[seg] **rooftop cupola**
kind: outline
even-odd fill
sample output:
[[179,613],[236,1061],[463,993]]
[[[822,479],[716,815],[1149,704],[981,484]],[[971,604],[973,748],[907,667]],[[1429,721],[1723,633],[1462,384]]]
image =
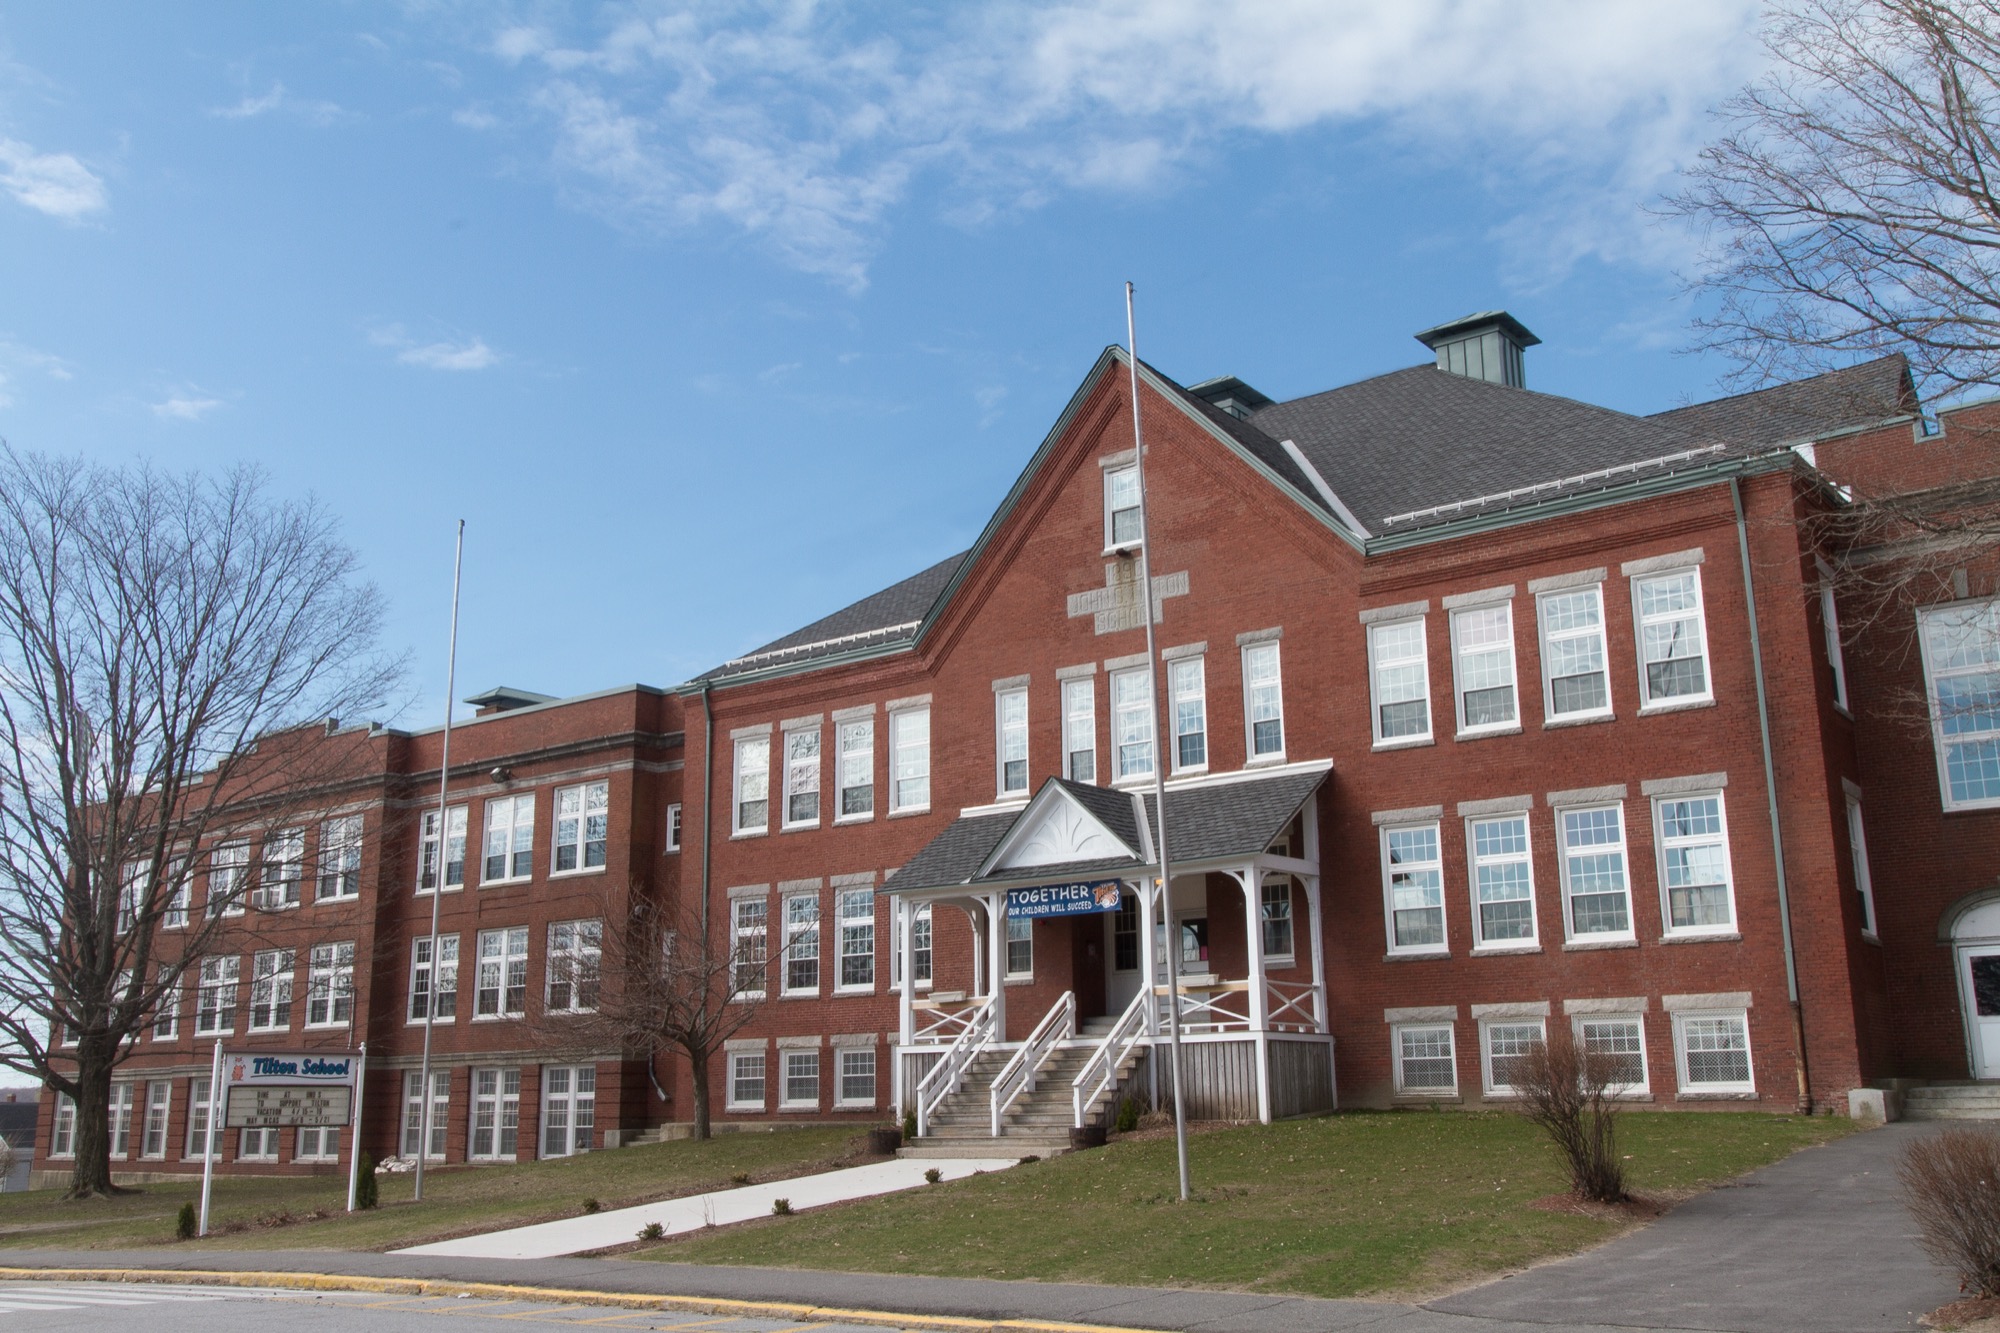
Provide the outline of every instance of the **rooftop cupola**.
[[1524,388],[1523,351],[1542,341],[1506,311],[1489,311],[1470,315],[1418,333],[1414,336],[1436,353],[1438,370],[1516,388]]
[[468,697],[462,701],[475,707],[477,717],[483,717],[516,709],[555,701],[556,697],[502,685],[474,696]]

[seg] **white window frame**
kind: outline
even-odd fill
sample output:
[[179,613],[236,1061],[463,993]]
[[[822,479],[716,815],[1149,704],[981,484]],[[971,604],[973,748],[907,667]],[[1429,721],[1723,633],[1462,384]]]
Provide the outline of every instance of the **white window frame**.
[[[1631,587],[1641,706],[1641,714],[1712,702],[1714,698],[1713,666],[1706,634],[1705,602],[1701,566],[1697,564],[1631,578]],[[1692,616],[1703,674],[1703,689],[1696,693],[1654,696],[1648,666],[1646,630],[1651,626],[1669,624]],[[1695,600],[1693,610],[1661,613],[1648,617],[1642,612],[1644,587],[1683,577],[1691,578]],[[1661,662],[1687,659],[1667,657]]]
[[[543,1160],[587,1153],[593,1149],[595,1135],[596,1067],[593,1063],[567,1066],[545,1065],[542,1069],[541,1094],[541,1117],[538,1123],[538,1155]],[[561,1150],[551,1150],[551,1132],[560,1132],[565,1136]],[[556,1126],[554,1112],[560,1106],[563,1124]]]
[[[208,1138],[213,1102],[209,1075],[193,1076],[189,1081],[188,1112],[186,1117],[183,1160],[201,1160],[205,1158],[209,1145]],[[219,1141],[214,1146],[220,1151]]]
[[[838,807],[834,823],[865,822],[874,818],[876,808],[874,745],[875,722],[872,716],[836,722],[835,727],[837,752],[836,769]],[[848,810],[850,792],[855,794],[856,810]]]
[[[519,926],[482,930],[477,935],[475,965],[475,1000],[473,1022],[519,1019],[525,1015],[526,982],[528,967],[528,927]],[[518,992],[519,1002],[513,1006],[507,1003],[510,993]],[[487,997],[490,992],[493,997],[492,1008],[488,1008]],[[489,953],[489,942],[495,946]]]
[[738,737],[734,744],[734,762],[731,792],[731,830],[734,837],[760,836],[768,833],[770,826],[770,773],[771,739],[769,735]]
[[363,817],[358,813],[328,819],[322,822],[319,832],[315,901],[338,901],[359,897],[360,872],[364,830]]
[[[1574,944],[1621,943],[1636,940],[1636,915],[1633,897],[1628,828],[1623,801],[1558,806],[1555,812],[1556,835],[1562,893],[1564,935],[1566,942]],[[1573,898],[1577,894],[1572,873],[1569,837],[1570,816],[1585,816],[1607,810],[1615,812],[1619,834],[1615,847],[1625,903],[1626,927],[1621,931],[1578,932]],[[1607,855],[1604,851],[1584,851],[1582,855]],[[1611,847],[1613,844],[1579,844],[1586,847]]]
[[[1459,1095],[1459,1080],[1455,1034],[1455,1024],[1449,1021],[1396,1023],[1391,1025],[1391,1051],[1395,1093],[1400,1096],[1454,1098]],[[1404,1047],[1404,1035],[1418,1037],[1442,1033],[1448,1054],[1444,1056],[1430,1055],[1415,1058],[1449,1058],[1451,1071],[1451,1081],[1448,1087],[1411,1086],[1406,1079],[1405,1061],[1411,1057]]]
[[305,856],[305,829],[291,828],[268,835],[264,841],[254,900],[259,911],[287,910],[301,906]]
[[334,1029],[350,1027],[353,1019],[355,987],[356,944],[352,941],[336,941],[311,946],[308,962],[308,979],[305,1028],[310,1029]]
[[[784,940],[781,994],[788,996],[819,995],[824,977],[823,923],[818,892],[803,894],[790,894],[782,897]],[[802,976],[808,963],[811,969],[811,982],[795,981],[795,976]]]
[[997,798],[1024,797],[1028,794],[1030,779],[1028,690],[1023,687],[995,691],[995,789]]
[[[1387,951],[1391,956],[1443,956],[1449,953],[1449,913],[1443,878],[1442,825],[1436,820],[1384,824],[1379,830],[1378,847],[1381,869]],[[1435,878],[1435,905],[1397,908],[1395,879],[1398,873],[1413,873],[1427,871]],[[1398,911],[1437,911],[1439,940],[1399,945],[1396,917]],[[1392,862],[1392,835],[1428,832],[1436,853],[1435,861]]]
[[252,955],[253,964],[247,1032],[286,1032],[290,1027],[296,966],[294,950],[289,949],[259,950]]
[[215,955],[201,959],[198,965],[197,999],[194,1032],[196,1036],[233,1035],[241,980],[241,957],[237,955]]
[[[1143,505],[1140,493],[1137,463],[1103,468],[1104,554],[1137,549],[1143,540]],[[1123,479],[1128,477],[1131,482],[1131,504],[1114,506],[1114,499]],[[1117,535],[1117,519],[1120,514],[1133,514],[1132,531],[1121,540]]]
[[[870,887],[838,891],[835,896],[839,947],[835,993],[872,993],[876,988],[876,948],[875,893]],[[850,980],[850,974],[858,975],[865,972],[865,979]]]
[[[1988,768],[1987,757],[2000,755],[2000,726],[1976,731],[1947,731],[1948,722],[1939,689],[1941,680],[1983,676],[2000,677],[2000,600],[1956,601],[1917,609],[1917,626],[1942,806],[1945,810],[2000,808],[2000,789],[1991,796],[1956,796],[1952,776],[1952,754],[1958,750],[1972,751],[1972,763],[1982,770]],[[1940,626],[1955,620],[1965,622],[1958,632],[1977,635],[1988,646],[1977,661],[1948,665],[1941,660],[1934,640]],[[2000,788],[2000,783],[1981,784]]]
[[[1267,965],[1291,965],[1296,961],[1297,931],[1293,880],[1287,875],[1280,875],[1273,881],[1259,884],[1259,928],[1262,933],[1263,955]],[[1285,948],[1275,948],[1272,937],[1275,927],[1281,924],[1283,929]]]
[[[445,830],[442,870],[444,892],[460,892],[465,882],[468,822],[468,807],[462,804],[446,807],[444,824]],[[435,880],[439,873],[438,811],[431,809],[424,812],[420,820],[418,876],[414,892],[418,896],[427,896],[433,892],[433,885],[425,883],[427,878]],[[451,859],[455,844],[458,859]],[[456,865],[456,879],[451,873]]]
[[[1283,677],[1280,644],[1274,639],[1244,645],[1239,653],[1243,680],[1246,764],[1276,764],[1285,761],[1286,743],[1283,698]],[[1277,728],[1276,748],[1260,750],[1257,729],[1259,723],[1275,723]],[[1268,656],[1270,677],[1267,682],[1260,679],[1262,668],[1259,664]]]
[[[1210,765],[1210,744],[1206,705],[1205,656],[1197,654],[1166,662],[1166,669],[1169,694],[1169,721],[1171,732],[1171,773],[1176,774],[1206,772]],[[1199,757],[1189,759],[1183,755],[1183,744],[1192,739],[1199,745]]]
[[[1034,973],[1034,918],[1006,914],[1005,960],[1005,979],[1009,981],[1032,980]],[[1017,951],[1020,956],[1025,958],[1025,966],[1017,966]]]
[[[150,1037],[155,1041],[171,1041],[177,1039],[179,1014],[184,995],[184,973],[162,989],[154,1014]],[[162,964],[159,970],[162,981],[172,969],[171,965]]]
[[[822,732],[819,724],[787,729],[781,733],[784,757],[781,790],[782,807],[781,815],[782,827],[786,829],[806,829],[820,827],[823,810]],[[810,813],[794,815],[794,802],[810,797]]]
[[1869,865],[1861,797],[1850,792],[1846,797],[1846,807],[1851,865],[1861,909],[1861,935],[1872,942],[1879,940],[1875,903],[1872,890],[1872,873]]
[[125,1160],[132,1156],[134,1116],[139,1084],[128,1080],[116,1080],[111,1084],[107,1111],[108,1155],[114,1160]]
[[[1094,786],[1099,776],[1095,721],[1095,679],[1093,675],[1064,680],[1060,686],[1063,738],[1063,774],[1068,780]],[[1077,759],[1079,755],[1087,755],[1088,771],[1082,771]]]
[[[769,946],[769,900],[764,897],[748,897],[731,900],[732,954],[732,986],[737,998],[745,1001],[764,998],[768,988],[770,959]],[[759,984],[753,989],[745,985],[746,973],[753,964]],[[755,959],[745,958],[750,941],[755,941]]]
[[280,1160],[280,1129],[274,1126],[253,1127],[240,1128],[238,1150],[236,1156],[237,1161],[274,1162]]
[[[1720,1095],[1731,1096],[1755,1093],[1754,1049],[1750,1040],[1747,1011],[1742,1009],[1689,1009],[1673,1013],[1673,1031],[1679,1093],[1684,1096]],[[1691,1079],[1687,1025],[1709,1021],[1730,1021],[1739,1023],[1742,1036],[1744,1063],[1748,1076],[1745,1080],[1722,1082],[1695,1082]]]
[[[835,1047],[835,1109],[874,1109],[880,1102],[879,1059],[875,1046],[861,1047]],[[849,1080],[864,1078],[868,1080],[869,1094],[865,1097],[849,1095]],[[864,1057],[866,1062],[865,1075],[859,1066]],[[851,1060],[857,1066],[850,1071]]]
[[[1435,734],[1435,720],[1429,671],[1426,616],[1418,616],[1372,623],[1367,628],[1369,666],[1371,734],[1375,748],[1392,748],[1433,743]],[[1421,701],[1424,711],[1424,726],[1421,731],[1391,736],[1385,734],[1383,726],[1383,708]],[[1383,677],[1386,673],[1407,671],[1413,668],[1422,682],[1421,693],[1415,697],[1388,699]],[[1414,627],[1416,634],[1416,652],[1391,658],[1383,656],[1383,639],[1390,632]]]
[[[728,1059],[726,1109],[733,1112],[763,1112],[767,1107],[769,1076],[769,1058],[767,1050],[745,1051],[727,1051]],[[753,1101],[744,1099],[739,1095],[750,1078],[749,1069],[754,1063],[757,1098]]]
[[434,969],[429,954],[432,938],[427,934],[412,940],[410,982],[407,1022],[420,1025],[428,1021],[433,1024],[457,1022],[459,958],[459,935],[453,933],[436,936],[438,963]]
[[[482,841],[481,886],[526,882],[533,877],[533,837],[535,813],[535,792],[525,792],[486,800]],[[496,855],[501,859],[501,874],[491,873]]]
[[546,959],[544,1009],[550,1013],[582,1014],[596,1011],[601,983],[603,924],[601,918],[551,922],[548,928],[548,953]]
[[52,1160],[73,1160],[76,1155],[76,1102],[66,1094],[57,1092],[52,1118],[48,1158]]
[[[1144,665],[1110,672],[1108,679],[1111,714],[1111,751],[1112,785],[1125,785],[1153,779],[1158,760],[1157,723],[1150,671]],[[1121,698],[1121,687],[1132,683],[1144,691],[1128,699]],[[1129,749],[1134,762],[1143,757],[1143,766],[1127,767]],[[1133,725],[1130,734],[1133,739],[1125,740],[1127,725],[1143,722],[1143,726]]]
[[[824,1063],[820,1048],[815,1046],[808,1048],[780,1047],[778,1051],[780,1068],[779,1111],[816,1111],[820,1109],[824,1078]],[[794,1062],[803,1063],[810,1060],[812,1068],[812,1094],[810,1099],[794,1095]]]
[[911,965],[914,970],[913,984],[919,989],[930,989],[934,983],[934,941],[932,904],[926,903],[915,909],[911,927]]
[[1834,570],[1823,560],[1819,560],[1816,567],[1820,582],[1818,593],[1825,650],[1832,677],[1833,702],[1842,712],[1851,714],[1849,686],[1836,599]]
[[1650,1092],[1650,1065],[1648,1056],[1645,1017],[1644,1013],[1579,1013],[1571,1016],[1573,1039],[1579,1051],[1589,1051],[1590,1028],[1630,1023],[1637,1030],[1637,1049],[1632,1054],[1637,1056],[1639,1077],[1636,1082],[1607,1085],[1607,1091],[1611,1096],[1635,1098],[1646,1097]]
[[172,886],[161,920],[161,929],[183,929],[187,927],[191,896],[191,879],[185,859],[174,860],[167,873],[167,880]]
[[[1479,1020],[1480,1048],[1483,1094],[1490,1098],[1507,1098],[1519,1095],[1513,1084],[1497,1082],[1494,1070],[1494,1038],[1501,1030],[1515,1030],[1516,1034],[1510,1040],[1520,1041],[1518,1030],[1533,1029],[1537,1035],[1536,1039],[1545,1044],[1547,1039],[1547,1019],[1539,1017],[1493,1017]],[[1518,1058],[1521,1052],[1508,1052],[1507,1058]]]
[[449,1124],[450,1068],[430,1070],[431,1086],[431,1105],[428,1143],[424,1143],[422,1070],[406,1070],[403,1075],[400,1101],[402,1112],[398,1144],[399,1154],[407,1158],[415,1156],[420,1146],[426,1161],[441,1162],[446,1157]]
[[144,1104],[139,1156],[139,1160],[165,1160],[170,1122],[173,1084],[171,1078],[146,1082],[146,1099]]
[[[1468,817],[1465,821],[1466,855],[1470,896],[1470,913],[1475,953],[1525,952],[1539,950],[1539,923],[1533,863],[1533,830],[1529,811],[1520,811]],[[1481,877],[1482,869],[1500,869],[1518,866],[1525,874],[1525,901],[1528,907],[1528,930],[1526,935],[1489,938],[1486,933],[1485,899]],[[1519,850],[1491,851],[1481,854],[1480,831],[1485,826],[1520,823],[1522,844]],[[1524,901],[1517,898],[1493,899],[1497,903]]]
[[[1540,653],[1545,723],[1580,721],[1614,716],[1615,706],[1610,684],[1612,676],[1605,602],[1601,582],[1546,591],[1537,596],[1536,606]],[[1558,645],[1594,642],[1596,657],[1596,674],[1601,677],[1605,701],[1596,707],[1565,710],[1559,709],[1555,689]],[[1584,596],[1592,598],[1595,604],[1595,624],[1551,628],[1550,603]],[[1560,679],[1578,679],[1590,673],[1580,672]]]
[[[1451,638],[1454,688],[1453,693],[1458,737],[1468,737],[1515,732],[1522,727],[1517,657],[1511,599],[1455,609],[1449,612],[1449,629]],[[1474,724],[1468,721],[1466,703],[1468,691],[1468,658],[1500,654],[1502,650],[1497,644],[1469,645],[1464,627],[1468,620],[1497,614],[1504,619],[1506,679],[1505,683],[1480,686],[1479,692],[1486,693],[1504,688],[1508,694],[1511,716],[1502,720]]]
[[519,1142],[520,1069],[515,1067],[480,1066],[470,1070],[471,1117],[468,1124],[467,1157],[468,1161],[513,1161],[518,1159]]
[[890,814],[928,811],[931,803],[931,708],[927,705],[895,710],[889,714]]
[[329,1163],[338,1161],[341,1132],[341,1127],[333,1126],[301,1127],[296,1131],[293,1158],[294,1162],[316,1162]]
[[677,853],[682,850],[683,830],[683,807],[681,802],[671,802],[666,805],[664,840],[664,853]]
[[[245,914],[249,871],[249,845],[245,840],[216,846],[210,851],[207,884],[206,912],[209,917],[233,917]],[[223,887],[218,893],[218,880]]]
[[[1657,795],[1651,799],[1656,863],[1664,937],[1669,938],[1697,938],[1709,936],[1734,936],[1739,933],[1725,797],[1721,789]],[[1704,846],[1719,846],[1723,878],[1722,897],[1728,920],[1718,924],[1680,926],[1674,923],[1669,882],[1669,853],[1674,850],[1700,848]],[[1668,837],[1665,807],[1671,804],[1714,800],[1718,830],[1714,835]]]
[[[608,779],[556,788],[554,793],[549,874],[551,878],[605,873],[609,842],[608,831],[610,805]],[[573,864],[563,865],[566,851]]]

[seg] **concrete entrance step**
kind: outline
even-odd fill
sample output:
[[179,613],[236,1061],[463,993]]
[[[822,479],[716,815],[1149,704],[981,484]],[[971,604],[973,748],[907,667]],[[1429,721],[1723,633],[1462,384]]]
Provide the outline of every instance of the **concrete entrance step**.
[[1908,1089],[1904,1098],[1904,1117],[1913,1120],[1950,1120],[1963,1119],[2000,1120],[2000,1083],[1960,1083],[1924,1086]]
[[926,1137],[898,1149],[898,1157],[906,1159],[1015,1159],[1030,1155],[1046,1158],[1070,1151],[1067,1133],[1061,1138],[1009,1135],[997,1138],[986,1135],[962,1138]]

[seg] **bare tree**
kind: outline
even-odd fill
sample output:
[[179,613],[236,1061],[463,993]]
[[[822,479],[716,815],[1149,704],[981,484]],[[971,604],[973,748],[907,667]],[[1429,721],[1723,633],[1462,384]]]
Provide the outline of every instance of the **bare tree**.
[[1509,1079],[1518,1096],[1521,1114],[1548,1134],[1570,1172],[1572,1189],[1582,1200],[1615,1204],[1627,1198],[1615,1137],[1615,1091],[1636,1081],[1635,1057],[1591,1050],[1565,1027],[1555,1026],[1546,1041],[1534,1043],[1516,1059]]
[[186,976],[252,895],[255,871],[211,877],[206,911],[189,910],[196,854],[217,837],[265,826],[343,750],[278,733],[380,702],[399,667],[376,654],[381,600],[319,506],[270,500],[256,471],[240,469],[218,479],[167,475],[144,466],[111,468],[0,448],[0,1065],[33,1075],[77,1107],[71,1198],[114,1193],[108,1164],[111,1075],[164,1002],[179,996]]

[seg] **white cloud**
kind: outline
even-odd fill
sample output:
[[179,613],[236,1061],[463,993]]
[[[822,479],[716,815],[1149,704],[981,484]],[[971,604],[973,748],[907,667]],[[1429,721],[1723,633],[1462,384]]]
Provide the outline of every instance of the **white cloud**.
[[0,137],[0,185],[21,204],[71,223],[105,208],[108,202],[103,181],[70,153],[39,153],[24,142]]
[[1700,141],[1705,109],[1748,74],[1756,59],[1757,0],[1685,0],[1672,6],[1604,4],[1601,0],[1398,0],[1080,0],[950,7],[899,23],[894,36],[859,30],[846,8],[771,0],[646,17],[618,16],[588,40],[538,27],[510,27],[493,35],[487,51],[530,82],[524,97],[552,126],[551,158],[567,198],[625,226],[663,230],[718,224],[755,236],[791,265],[858,289],[893,214],[920,181],[940,186],[944,215],[969,226],[1042,205],[1064,191],[1117,192],[1170,188],[1242,136],[1286,136],[1342,128],[1389,136],[1401,149],[1475,173],[1530,201],[1521,242],[1559,266],[1588,253],[1645,246],[1634,205]]
[[222,400],[202,395],[199,390],[183,389],[171,392],[163,401],[149,405],[151,411],[159,420],[192,422],[200,420],[222,404]]
[[375,345],[395,349],[398,363],[435,370],[463,372],[483,370],[497,363],[501,355],[478,337],[455,342],[447,340],[423,343],[409,336],[400,324],[392,324],[371,332],[369,338]]
[[464,107],[453,112],[451,118],[454,123],[464,128],[480,131],[491,129],[499,124],[498,118],[489,112],[479,107]]
[[67,381],[74,377],[68,362],[60,358],[0,335],[0,409],[11,407],[15,401],[13,385],[22,374],[31,373],[59,381]]
[[348,114],[338,105],[329,101],[297,98],[289,93],[282,82],[274,82],[268,92],[257,96],[246,96],[233,106],[212,108],[209,114],[218,118],[242,120],[258,118],[271,113],[281,111],[298,116],[317,126],[331,125]]

